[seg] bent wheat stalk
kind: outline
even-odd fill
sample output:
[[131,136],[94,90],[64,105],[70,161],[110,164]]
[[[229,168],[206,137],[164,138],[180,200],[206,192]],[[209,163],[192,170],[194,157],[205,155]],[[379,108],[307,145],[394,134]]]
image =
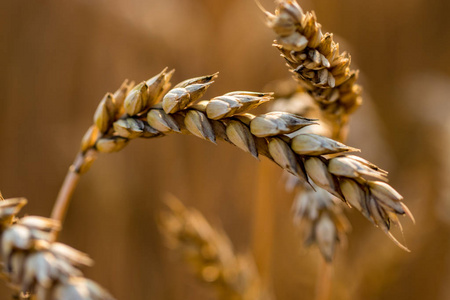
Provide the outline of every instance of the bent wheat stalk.
[[[266,156],[287,171],[307,182],[312,182],[357,209],[401,246],[390,233],[390,222],[399,223],[397,215],[411,214],[402,201],[402,197],[391,187],[385,183],[387,173],[364,159],[351,155],[341,155],[331,158],[325,155],[355,151],[356,149],[322,136],[313,134],[300,134],[291,139],[287,134],[291,133],[301,128],[315,124],[314,120],[283,112],[272,112],[257,116],[245,112],[272,99],[272,94],[242,91],[232,92],[208,100],[198,101],[218,74],[189,79],[178,84],[169,91],[171,72],[166,69],[154,77],[135,86],[127,93],[129,87],[125,84],[115,93],[121,95],[118,102],[112,94],[107,94],[100,103],[94,117],[94,125],[89,128],[81,143],[80,163],[71,167],[72,172],[82,173],[86,171],[95,158],[94,152],[107,153],[118,151],[124,148],[130,140],[138,137],[147,138],[159,137],[171,133],[191,134],[214,143],[219,139],[226,141],[249,153],[256,158],[260,155]],[[67,207],[70,197],[58,198],[57,207]]]

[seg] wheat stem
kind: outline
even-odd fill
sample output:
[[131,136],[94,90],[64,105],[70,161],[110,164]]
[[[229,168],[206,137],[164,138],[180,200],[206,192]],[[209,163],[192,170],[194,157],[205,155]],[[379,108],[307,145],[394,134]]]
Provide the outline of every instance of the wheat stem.
[[52,210],[51,218],[56,220],[63,221],[65,216],[71,199],[75,189],[78,183],[80,178],[80,174],[73,171],[70,167],[62,185],[59,192],[55,203]]
[[331,263],[330,265],[324,258],[319,265],[318,279],[316,283],[316,291],[315,300],[326,300],[330,299],[330,293],[332,277],[333,273],[332,271],[333,267]]
[[277,170],[275,165],[261,162],[261,166],[259,169],[257,183],[255,188],[256,200],[253,217],[252,244],[252,249],[260,274],[262,281],[265,286],[269,286],[272,281],[271,271],[275,233],[276,203],[275,199],[277,198],[276,191],[271,187],[271,183],[276,179]]
[[[70,166],[63,183],[60,189],[56,200],[51,213],[51,218],[60,222],[63,223],[70,203],[71,199],[80,179],[82,173],[88,170],[86,167],[90,165],[95,159],[96,155],[96,150],[90,149],[84,153],[80,152],[76,157],[72,165]],[[54,232],[56,239],[58,231]]]

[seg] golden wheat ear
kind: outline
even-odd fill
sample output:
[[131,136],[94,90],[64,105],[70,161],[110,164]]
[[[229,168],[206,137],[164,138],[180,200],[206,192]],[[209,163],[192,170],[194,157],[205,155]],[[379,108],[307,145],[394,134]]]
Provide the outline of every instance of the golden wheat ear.
[[358,78],[359,72],[351,69],[351,56],[346,52],[340,53],[339,44],[333,41],[333,33],[323,33],[321,27],[314,12],[304,12],[296,1],[286,0],[277,1],[277,7],[274,14],[265,12],[267,24],[277,35],[273,45],[279,50],[293,76],[304,89],[317,103],[325,118],[333,124],[333,138],[340,139],[343,135],[343,130],[348,122],[348,116],[356,110],[362,103],[361,93],[362,89],[356,82]]
[[[205,140],[215,143],[217,139],[225,140],[257,158],[262,155],[277,163],[280,167],[308,183],[313,183],[346,203],[350,201],[345,199],[354,195],[345,195],[342,190],[340,184],[347,179],[353,180],[365,195],[371,195],[379,189],[378,180],[386,180],[386,172],[367,161],[354,155],[340,154],[359,150],[322,136],[313,134],[301,134],[291,138],[289,135],[305,127],[317,124],[315,120],[283,112],[271,112],[257,116],[247,112],[273,99],[272,93],[264,93],[244,91],[237,91],[214,97],[210,100],[199,100],[218,74],[203,76],[185,80],[169,90],[162,88],[170,85],[168,73],[164,70],[155,77],[162,79],[152,87],[159,92],[154,95],[161,101],[148,108],[149,94],[145,81],[132,88],[126,96],[124,103],[134,108],[131,112],[118,118],[112,113],[95,114],[94,120],[96,129],[90,128],[82,141],[83,153],[96,152],[108,153],[121,150],[134,138],[147,138],[158,137],[172,133],[191,134]],[[379,194],[373,197],[378,210],[363,209],[368,206],[361,204],[361,212],[373,218],[379,210],[385,222],[390,222],[389,213],[400,214],[406,213],[397,202],[386,202]],[[108,97],[102,100],[99,107],[109,107],[104,103]],[[109,124],[101,131],[97,124]],[[120,110],[112,99],[110,106]],[[98,118],[108,118],[107,122]]]

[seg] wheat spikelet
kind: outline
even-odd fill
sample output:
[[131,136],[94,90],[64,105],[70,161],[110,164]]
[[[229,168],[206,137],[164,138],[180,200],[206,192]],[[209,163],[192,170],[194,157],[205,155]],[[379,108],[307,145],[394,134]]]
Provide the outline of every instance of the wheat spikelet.
[[79,268],[92,265],[92,260],[85,254],[63,244],[54,242],[52,232],[60,230],[60,222],[42,217],[28,216],[19,219],[15,216],[27,202],[24,198],[13,198],[0,201],[0,228],[1,241],[0,246],[3,263],[4,278],[13,289],[22,293],[24,299],[36,294],[36,300],[76,299],[103,300],[113,299],[106,291],[94,282],[84,278]]
[[169,247],[177,250],[189,264],[192,269],[201,281],[212,284],[217,288],[221,299],[250,300],[265,299],[269,299],[268,294],[262,288],[258,274],[252,258],[248,255],[235,255],[231,242],[224,232],[212,227],[199,211],[191,208],[186,208],[181,202],[174,198],[169,198],[167,204],[170,210],[161,214],[160,228]]
[[[154,137],[172,133],[191,134],[214,143],[218,139],[222,139],[257,157],[261,155],[266,156],[290,173],[308,182],[312,182],[345,202],[350,198],[362,204],[368,203],[371,205],[361,205],[360,211],[398,243],[389,232],[391,222],[398,223],[397,214],[412,216],[397,194],[393,195],[393,190],[385,189],[383,195],[376,192],[379,184],[377,180],[385,180],[386,172],[361,158],[351,155],[342,155],[343,153],[357,150],[316,134],[303,134],[298,137],[291,138],[287,135],[294,132],[299,128],[315,124],[314,120],[292,115],[284,112],[272,112],[258,116],[243,112],[272,99],[271,94],[250,92],[234,92],[196,103],[189,102],[185,108],[173,113],[167,113],[164,109],[165,101],[175,102],[179,100],[172,91],[168,91],[172,96],[166,98],[159,91],[156,97],[163,100],[151,107],[133,104],[133,101],[156,103],[154,99],[146,99],[145,95],[152,94],[149,90],[138,97],[133,91],[140,90],[140,84],[131,90],[127,97],[130,106],[143,107],[141,112],[133,111],[134,116],[125,115],[107,122],[112,125],[102,135],[100,130],[89,129],[82,142],[82,155],[96,151],[107,153],[122,150],[132,137]],[[198,82],[208,82],[216,76],[209,75],[185,81],[185,89],[194,92],[205,89]],[[357,189],[341,189],[351,181]],[[167,76],[163,71],[160,76],[166,78],[163,84],[169,86]],[[74,168],[80,172],[87,170],[82,162],[82,167]],[[98,114],[98,118],[111,117],[107,114]],[[128,124],[137,124],[123,127],[123,119]],[[94,120],[96,124],[103,124],[103,120]],[[331,158],[324,154],[341,155]],[[179,98],[189,97],[182,93]],[[210,105],[215,106],[214,110],[208,109]],[[216,105],[221,100],[224,105]],[[191,89],[190,83],[196,87]]]

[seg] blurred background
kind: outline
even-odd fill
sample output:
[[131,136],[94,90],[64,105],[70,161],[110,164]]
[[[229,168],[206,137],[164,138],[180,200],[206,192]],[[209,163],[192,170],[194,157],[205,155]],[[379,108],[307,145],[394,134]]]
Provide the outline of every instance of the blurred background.
[[[128,0],[87,0],[55,1],[0,0],[0,140],[0,187],[5,197],[25,196],[30,201],[24,211],[28,214],[49,216],[60,185],[78,149],[80,139],[91,122],[96,106],[106,92],[114,92],[125,78],[140,81],[151,77],[166,66],[177,69],[172,82],[220,71],[220,75],[205,97],[210,97],[234,90],[261,90],[273,80],[290,78],[283,61],[271,45],[274,35],[264,24],[263,15],[252,0]],[[302,0],[302,8],[315,10],[324,30],[334,32],[343,49],[351,53],[354,68],[359,68],[365,93],[363,106],[354,114],[348,144],[362,149],[361,156],[390,171],[390,182],[402,195],[416,217],[416,226],[405,219],[405,243],[413,252],[407,253],[398,248],[356,211],[346,210],[353,227],[346,249],[337,251],[331,299],[450,299],[450,137],[450,1],[401,0],[358,1]],[[172,135],[161,139],[135,141],[118,154],[102,155],[81,181],[73,200],[61,237],[62,241],[91,255],[97,264],[84,273],[104,286],[118,299],[216,299],[214,291],[196,280],[180,259],[165,247],[154,220],[164,206],[162,202],[167,191],[201,211],[210,222],[226,230],[238,253],[251,250],[278,299],[312,299],[321,258],[316,249],[304,249],[291,220],[292,195],[285,193],[281,170],[264,158],[259,162],[235,147],[221,142],[216,146],[191,136]],[[262,223],[257,215],[261,208],[272,212]],[[0,299],[10,299],[10,291],[1,284]],[[271,0],[265,0],[261,3],[271,12],[275,6]]]

